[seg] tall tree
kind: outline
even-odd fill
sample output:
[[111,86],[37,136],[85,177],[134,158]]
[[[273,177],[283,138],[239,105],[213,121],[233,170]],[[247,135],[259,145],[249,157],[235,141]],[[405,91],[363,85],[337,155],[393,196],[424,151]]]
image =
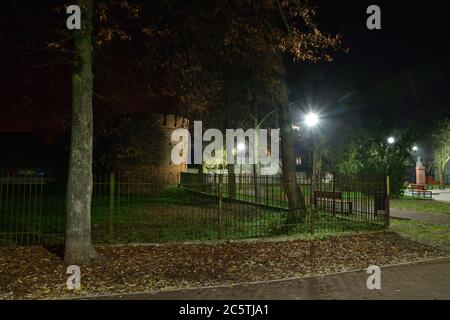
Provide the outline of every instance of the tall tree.
[[[372,125],[361,130],[355,130],[352,136],[347,144],[341,146],[341,150],[336,160],[336,168],[338,172],[349,174],[357,174],[386,176],[390,176],[390,189],[391,193],[394,197],[400,195],[405,182],[408,178],[408,170],[413,165],[411,149],[417,139],[423,136],[422,129],[420,124],[413,124],[401,131],[394,130],[380,122]],[[394,144],[389,144],[387,139],[390,135],[394,136],[396,140]]]
[[[93,0],[78,0],[76,4],[81,8],[81,30],[72,31],[64,27],[67,18],[66,7],[74,2],[56,4],[45,1],[29,10],[25,10],[21,23],[30,23],[25,34],[15,39],[14,47],[32,52],[39,52],[44,64],[39,66],[55,73],[64,78],[66,69],[63,65],[70,65],[72,72],[71,82],[72,88],[71,145],[66,204],[66,222],[65,257],[66,262],[76,264],[87,263],[95,254],[91,241],[90,213],[92,188],[93,110],[92,106],[93,82],[92,57],[93,38],[97,47],[106,49],[108,45],[113,45],[130,39],[125,26],[133,25],[132,21],[139,16],[139,5],[126,0],[95,1],[95,8]],[[102,81],[101,89],[107,92],[111,92],[111,88],[106,86],[107,81]],[[65,122],[62,117],[58,117],[59,125],[64,132]],[[116,66],[117,56],[106,69]],[[61,83],[66,79],[57,78]],[[63,94],[55,96],[66,98]],[[94,28],[98,32],[93,36]],[[97,64],[97,73],[99,69]]]
[[432,137],[433,141],[434,160],[438,163],[438,167],[440,180],[440,188],[443,189],[445,188],[445,168],[446,164],[450,161],[450,120],[442,120]]
[[74,60],[72,79],[72,103],[70,156],[66,203],[67,214],[66,218],[65,247],[64,259],[67,264],[86,264],[96,255],[91,240],[91,202],[93,186],[92,161],[93,135],[93,121],[92,98],[93,82],[92,61],[93,49],[92,38],[93,0],[78,0],[78,5],[81,10],[81,29],[75,31]]
[[[315,8],[306,1],[290,0],[268,0],[256,1],[246,0],[232,1],[222,0],[189,2],[173,0],[158,4],[164,6],[168,6],[171,10],[161,10],[166,14],[158,14],[152,17],[152,28],[148,28],[149,39],[162,38],[167,43],[159,57],[152,61],[160,61],[172,56],[171,62],[166,63],[166,79],[179,88],[170,90],[181,95],[180,101],[186,104],[187,109],[198,111],[211,109],[217,112],[217,106],[214,102],[217,94],[230,81],[224,81],[220,70],[229,70],[227,66],[233,68],[245,66],[247,74],[251,74],[254,82],[258,83],[255,87],[268,93],[273,99],[273,106],[278,115],[282,146],[281,153],[283,172],[283,185],[289,201],[289,206],[295,213],[300,209],[305,213],[304,198],[296,182],[295,173],[294,138],[292,128],[292,119],[285,77],[284,58],[290,55],[297,62],[306,61],[331,60],[331,56],[327,53],[328,49],[334,50],[340,47],[340,36],[331,36],[320,31],[314,21]],[[152,47],[152,54],[157,51]]]

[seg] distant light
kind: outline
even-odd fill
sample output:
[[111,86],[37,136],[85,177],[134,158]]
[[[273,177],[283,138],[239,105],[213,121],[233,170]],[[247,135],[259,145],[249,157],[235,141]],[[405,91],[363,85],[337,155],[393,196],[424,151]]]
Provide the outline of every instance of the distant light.
[[317,114],[313,113],[310,113],[306,115],[305,120],[305,124],[310,127],[313,127],[317,125],[319,121],[319,118]]
[[418,151],[419,148],[417,146],[413,146],[412,149],[414,151]]
[[237,148],[238,152],[239,150],[240,152],[245,150],[245,144],[243,143],[238,143]]
[[294,125],[292,125],[292,129],[295,131],[300,131],[300,126]]
[[394,144],[395,142],[395,138],[391,136],[391,137],[388,138],[387,141],[389,144]]

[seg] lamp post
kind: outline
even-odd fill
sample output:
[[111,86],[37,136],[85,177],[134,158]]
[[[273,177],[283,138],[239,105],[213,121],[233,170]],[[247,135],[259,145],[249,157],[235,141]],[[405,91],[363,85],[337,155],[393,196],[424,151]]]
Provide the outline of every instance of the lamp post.
[[[317,217],[316,207],[315,209],[314,202],[315,194],[317,190],[317,173],[315,168],[316,162],[316,157],[318,152],[318,148],[316,144],[313,135],[312,137],[311,164],[312,168],[311,187],[311,194],[310,203],[313,208],[311,214],[311,232],[314,233],[316,219]],[[311,129],[311,130],[315,128],[319,123],[319,116],[313,112],[309,112],[305,117],[304,121],[305,125]]]
[[384,150],[385,155],[384,156],[385,162],[387,166],[385,169],[386,181],[386,197],[385,201],[382,201],[385,203],[389,201],[390,191],[390,172],[391,168],[390,161],[390,155],[391,149],[389,146],[393,146],[396,142],[396,140],[394,136],[389,136],[387,139],[388,147]]
[[[305,125],[311,129],[315,128],[319,123],[319,117],[316,113],[312,112],[309,112],[305,117],[304,121]],[[313,177],[316,174],[315,165],[317,159],[315,159],[317,155],[317,147],[315,143],[314,138],[311,139],[313,139],[311,155],[311,164]]]
[[422,162],[422,157],[418,155],[419,148],[415,145],[412,148],[413,153],[414,151],[414,156],[416,159],[415,171],[416,181],[415,181],[417,185],[426,185],[426,174],[425,167]]
[[388,176],[390,169],[390,157],[391,149],[396,142],[396,140],[394,136],[388,136],[386,139],[387,145],[385,149],[384,147],[384,161],[387,166],[385,169],[385,174],[387,174]]
[[420,156],[418,156],[418,153],[419,149],[417,145],[415,145],[411,148],[413,155],[414,160],[415,158],[416,164],[417,166],[419,162],[421,163],[422,161]]
[[[317,148],[318,148],[315,142],[314,136],[312,135],[311,137],[312,141],[311,156],[310,154],[311,162],[312,175],[311,180],[312,186],[311,199],[311,203],[313,203],[313,195],[316,189],[316,179],[317,171],[315,167],[317,161],[316,157],[318,152]],[[319,117],[317,113],[311,112],[305,115],[304,121],[305,125],[311,130],[315,128],[319,123]]]

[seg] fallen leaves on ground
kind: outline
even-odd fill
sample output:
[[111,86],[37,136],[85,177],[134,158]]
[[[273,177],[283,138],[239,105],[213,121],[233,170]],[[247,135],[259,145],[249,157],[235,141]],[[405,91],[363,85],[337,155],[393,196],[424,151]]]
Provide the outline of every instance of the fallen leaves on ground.
[[104,294],[119,294],[168,289],[230,284],[278,279],[366,268],[370,265],[383,265],[445,256],[436,248],[410,241],[391,232],[372,233],[313,240],[298,240],[279,242],[266,242],[211,244],[175,244],[139,246],[96,246],[97,253],[102,257],[101,261],[88,266],[81,266],[81,289],[74,291],[67,290],[66,266],[60,257],[51,250],[40,246],[5,248],[0,249],[0,299],[23,299],[56,298]]

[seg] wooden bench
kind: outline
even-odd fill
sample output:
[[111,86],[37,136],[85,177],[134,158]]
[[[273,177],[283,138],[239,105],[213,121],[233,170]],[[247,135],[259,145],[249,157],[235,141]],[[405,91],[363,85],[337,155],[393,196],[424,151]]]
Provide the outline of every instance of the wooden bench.
[[427,198],[432,198],[432,191],[428,190],[426,186],[426,185],[411,184],[410,187],[412,196],[417,196],[415,195],[421,196]]
[[336,208],[335,204],[340,204],[340,212],[344,214],[344,205],[348,207],[348,209],[345,213],[352,213],[352,202],[343,199],[343,193],[339,191],[332,192],[326,191],[315,191],[314,193],[313,202],[315,207],[318,208],[318,203],[321,204],[324,202],[326,203],[326,207],[327,209],[331,208],[334,214],[336,212]]
[[424,186],[426,185],[411,184],[411,189],[419,191],[427,191],[426,187]]

